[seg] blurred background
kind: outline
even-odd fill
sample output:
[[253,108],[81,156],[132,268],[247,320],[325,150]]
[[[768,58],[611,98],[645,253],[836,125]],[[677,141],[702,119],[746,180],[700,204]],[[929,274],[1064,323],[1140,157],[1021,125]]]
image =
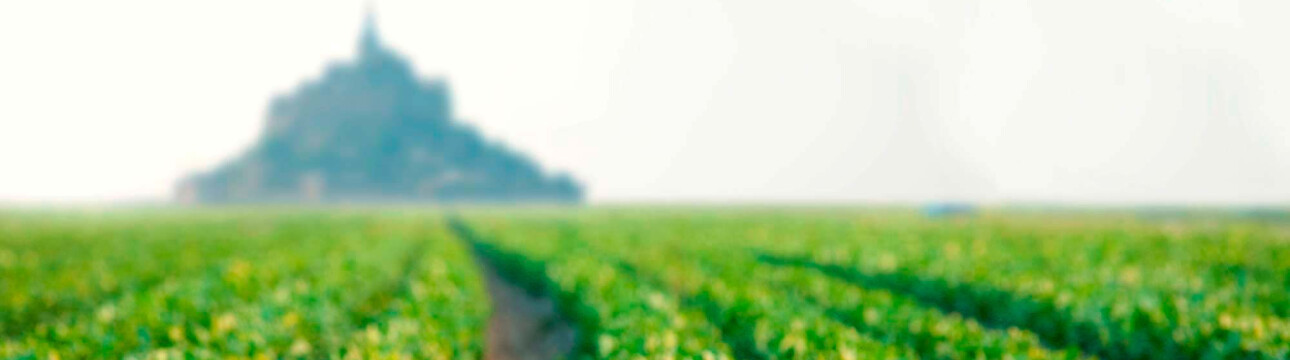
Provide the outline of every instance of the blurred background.
[[255,143],[264,130],[271,100],[323,76],[332,63],[354,61],[366,11],[374,13],[383,43],[406,58],[420,79],[441,79],[450,89],[454,117],[550,169],[565,171],[581,181],[589,202],[716,202],[720,203],[837,202],[923,203],[927,202],[1194,205],[1276,205],[1290,200],[1290,56],[1284,42],[1290,3],[1275,0],[987,1],[853,0],[821,1],[641,0],[483,1],[228,1],[213,3],[56,1],[0,2],[0,202],[26,204],[165,202],[173,198],[176,184],[189,174],[214,168]]

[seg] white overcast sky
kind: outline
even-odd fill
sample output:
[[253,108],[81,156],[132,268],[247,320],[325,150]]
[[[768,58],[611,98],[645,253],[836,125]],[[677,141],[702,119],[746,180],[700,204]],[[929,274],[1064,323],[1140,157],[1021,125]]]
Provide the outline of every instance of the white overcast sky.
[[[376,1],[385,42],[409,57],[422,76],[447,78],[453,90],[459,117],[536,158],[548,169],[567,170],[585,182],[594,201],[933,201],[1231,204],[1290,202],[1290,13],[1288,1],[1142,0],[1031,1],[1019,0],[558,0]],[[327,64],[352,57],[363,15],[362,1],[44,1],[0,1],[0,202],[100,202],[167,198],[179,176],[218,164],[255,140],[269,99],[321,74]]]

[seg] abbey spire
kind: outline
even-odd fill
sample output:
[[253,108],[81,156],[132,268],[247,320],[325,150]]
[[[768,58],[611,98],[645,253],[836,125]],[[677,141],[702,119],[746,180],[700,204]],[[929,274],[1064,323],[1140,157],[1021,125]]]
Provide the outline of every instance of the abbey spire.
[[360,39],[359,49],[360,57],[369,57],[382,51],[382,46],[377,28],[374,6],[369,2],[367,7],[362,32]]

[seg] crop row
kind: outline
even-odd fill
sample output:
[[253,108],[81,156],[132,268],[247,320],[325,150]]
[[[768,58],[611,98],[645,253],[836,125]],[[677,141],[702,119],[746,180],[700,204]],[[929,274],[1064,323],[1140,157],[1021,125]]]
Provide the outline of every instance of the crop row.
[[[268,231],[251,233],[253,239],[244,240],[261,245],[241,247],[224,257],[211,258],[193,274],[173,274],[152,286],[111,295],[97,301],[91,311],[68,310],[51,314],[27,331],[6,338],[0,345],[0,357],[80,358],[93,357],[126,358],[223,358],[235,356],[366,358],[384,354],[441,358],[477,358],[482,351],[482,331],[488,310],[486,298],[467,252],[447,234],[441,222],[386,216],[313,216],[272,219]],[[129,257],[139,262],[158,261],[131,252],[111,255]],[[182,240],[186,233],[165,232],[152,235]],[[119,234],[110,232],[89,237],[110,238]],[[255,223],[255,219],[238,219],[234,223]]]
[[[232,227],[221,221],[161,218],[148,218],[149,227],[137,226],[144,219],[38,217],[29,216],[18,218],[7,217],[0,220],[3,231],[3,245],[0,249],[0,270],[4,273],[6,291],[0,297],[0,335],[11,336],[26,332],[60,314],[92,311],[103,300],[147,289],[166,280],[208,271],[222,260],[236,254],[268,251],[283,242],[266,242],[252,233],[264,230],[264,223],[250,219]],[[287,221],[274,229],[287,229],[295,225]]]
[[[647,249],[658,253],[657,261],[640,262],[642,267],[646,266],[667,271],[686,268],[685,262],[701,268],[690,275],[703,282],[722,282],[744,286],[762,286],[779,290],[776,301],[787,304],[802,299],[823,310],[832,318],[856,329],[863,335],[883,343],[911,349],[923,359],[953,359],[1000,358],[1023,355],[1030,359],[1080,358],[1078,350],[1052,350],[1045,347],[1035,335],[1019,329],[990,329],[975,321],[928,307],[906,296],[878,289],[868,289],[809,268],[782,265],[764,259],[756,252],[746,248],[747,242],[741,237],[742,227],[716,226],[693,228],[659,219],[647,222],[619,220],[580,224],[589,240],[605,247],[606,251],[614,249]],[[619,251],[625,260],[640,259],[639,250],[633,250],[631,254]]]
[[741,227],[709,226],[694,228],[662,218],[615,218],[586,217],[579,219],[560,219],[562,226],[578,231],[566,231],[566,242],[594,248],[595,252],[621,260],[645,278],[657,278],[705,309],[714,322],[727,325],[723,329],[745,358],[766,358],[859,357],[863,358],[912,357],[947,359],[1018,356],[1029,358],[1078,358],[1078,350],[1056,351],[1045,348],[1034,335],[1018,329],[996,330],[986,328],[974,321],[926,307],[908,297],[880,290],[869,290],[811,269],[773,265],[760,260],[752,250],[742,248]]
[[1178,359],[1280,359],[1290,356],[1290,324],[1285,319],[1285,279],[1270,273],[1284,273],[1290,265],[1282,256],[1290,245],[1255,224],[1155,224],[1122,219],[1085,221],[979,219],[970,221],[940,222],[911,219],[786,219],[773,220],[747,218],[729,225],[742,228],[750,243],[781,259],[808,265],[867,286],[907,294],[921,302],[994,325],[1029,329],[1051,343],[1078,348],[1107,359],[1173,358]]
[[983,214],[972,218],[929,219],[902,212],[738,210],[617,211],[464,211],[460,220],[447,221],[437,213],[302,212],[283,211],[108,214],[67,216],[0,214],[0,358],[402,358],[477,359],[483,357],[486,325],[491,311],[483,274],[492,271],[533,293],[552,297],[561,315],[579,329],[573,359],[822,359],[1023,359],[1284,359],[1290,352],[1290,238],[1282,225],[1216,219],[1193,222],[1146,220],[1120,215]]
[[672,359],[676,358],[731,359],[729,348],[722,343],[719,331],[700,315],[688,310],[670,293],[637,280],[633,275],[578,244],[563,242],[562,229],[530,225],[526,222],[510,222],[487,217],[467,223],[455,222],[454,227],[460,235],[475,244],[482,257],[506,277],[512,279],[533,293],[544,293],[556,298],[562,313],[578,326],[581,335],[572,358],[619,359]]

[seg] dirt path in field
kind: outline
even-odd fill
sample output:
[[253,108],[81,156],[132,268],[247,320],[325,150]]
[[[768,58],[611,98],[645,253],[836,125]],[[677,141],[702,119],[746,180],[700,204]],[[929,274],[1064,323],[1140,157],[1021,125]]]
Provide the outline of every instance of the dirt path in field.
[[552,300],[547,297],[536,297],[529,294],[522,288],[510,282],[498,274],[491,264],[484,258],[476,258],[485,277],[493,306],[493,311],[488,326],[484,360],[534,360],[563,359],[572,349],[576,339],[576,330],[560,316]]

